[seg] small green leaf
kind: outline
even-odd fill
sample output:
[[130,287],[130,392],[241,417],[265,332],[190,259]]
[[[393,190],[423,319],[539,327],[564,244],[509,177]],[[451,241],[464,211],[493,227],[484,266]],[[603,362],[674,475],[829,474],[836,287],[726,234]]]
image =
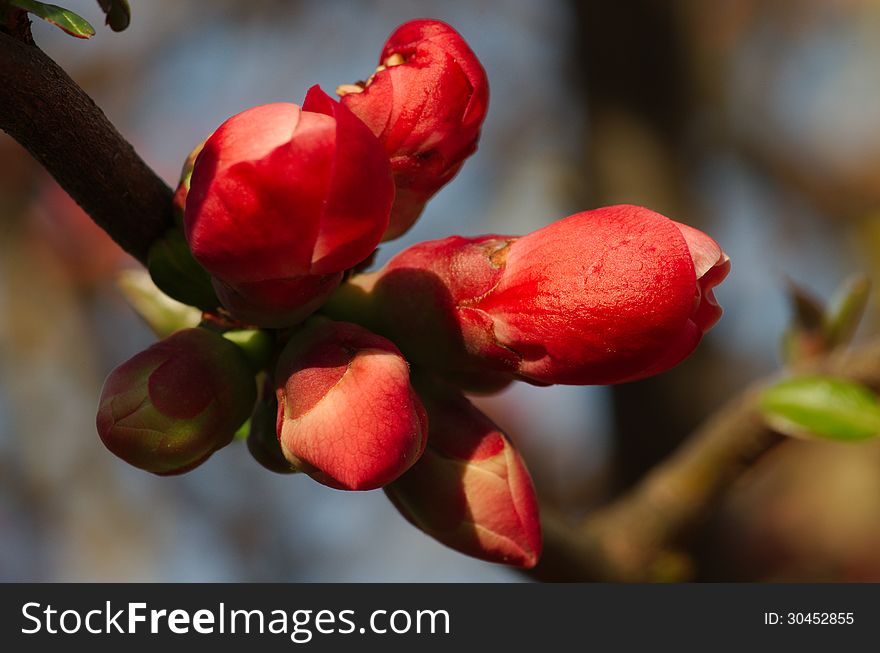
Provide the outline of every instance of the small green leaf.
[[114,31],[119,32],[124,30],[130,25],[131,12],[129,4],[127,0],[98,0],[99,5],[106,15],[106,24]]
[[95,30],[85,19],[73,12],[58,6],[33,0],[9,0],[10,5],[28,12],[58,27],[67,33],[75,37],[85,39],[91,38],[95,34]]
[[821,376],[811,376],[785,380],[765,390],[760,401],[760,410],[769,425],[781,433],[797,437],[810,436],[837,441],[860,441],[880,435],[880,404],[876,395],[868,388],[860,384],[847,380]]
[[840,287],[832,304],[832,308],[828,312],[824,329],[828,340],[832,347],[848,344],[857,330],[866,309],[870,295],[870,281],[865,275],[859,275],[845,281]]

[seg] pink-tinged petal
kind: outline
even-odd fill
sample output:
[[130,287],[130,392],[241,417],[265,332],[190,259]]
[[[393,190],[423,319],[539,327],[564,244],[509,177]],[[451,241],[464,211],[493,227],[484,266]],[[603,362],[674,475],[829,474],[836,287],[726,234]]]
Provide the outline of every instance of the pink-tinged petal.
[[723,312],[714,295],[713,288],[721,283],[726,277],[730,270],[730,259],[715,241],[704,233],[685,224],[675,223],[681,232],[687,243],[693,260],[697,279],[697,293],[695,301],[696,306],[691,319],[703,334],[717,323]]
[[712,268],[720,264],[727,258],[717,242],[703,232],[682,223],[674,222],[687,243],[694,265],[696,278],[700,279]]
[[276,370],[276,392],[278,399],[278,435],[284,456],[295,466],[322,483],[338,489],[367,490],[381,487],[397,478],[413,464],[423,452],[427,435],[427,420],[421,403],[409,384],[409,365],[392,343],[356,325],[315,318],[292,337],[281,356]]
[[248,417],[256,399],[256,386],[253,374],[243,354],[234,344],[214,333],[201,329],[186,329],[177,332],[135,356],[112,371],[104,384],[96,420],[97,431],[109,450],[132,465],[157,474],[177,474],[193,468],[208,458],[213,452],[229,443],[235,432]]
[[537,501],[530,477],[521,458],[511,443],[497,426],[452,387],[420,382],[418,387],[429,416],[430,431],[428,445],[423,456],[406,474],[385,488],[386,494],[407,520],[440,542],[463,553],[485,560],[529,568],[537,563],[541,550],[541,535]]

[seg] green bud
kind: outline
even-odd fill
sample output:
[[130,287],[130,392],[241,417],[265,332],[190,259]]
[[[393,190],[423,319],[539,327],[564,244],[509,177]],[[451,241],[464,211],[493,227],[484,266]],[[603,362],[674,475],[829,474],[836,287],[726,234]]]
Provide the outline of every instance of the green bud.
[[256,397],[256,382],[248,361],[239,348],[219,335],[203,328],[181,330],[133,357],[112,371],[104,383],[96,421],[99,436],[110,451],[136,467],[161,475],[183,473],[202,463],[215,451],[229,443],[237,430],[250,416]]

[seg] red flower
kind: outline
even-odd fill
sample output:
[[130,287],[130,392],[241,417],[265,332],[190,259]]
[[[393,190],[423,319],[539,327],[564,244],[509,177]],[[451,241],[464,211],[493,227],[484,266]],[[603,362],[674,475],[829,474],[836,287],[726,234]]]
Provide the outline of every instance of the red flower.
[[219,335],[203,329],[192,328],[179,331],[135,356],[113,370],[105,381],[96,420],[98,433],[109,450],[132,465],[157,474],[174,474],[187,471],[204,462],[213,452],[229,443],[237,429],[248,419],[256,399],[256,385],[253,372],[238,347]]
[[517,377],[536,384],[610,384],[633,380],[664,371],[690,354],[708,329],[716,322],[722,312],[711,291],[729,272],[729,259],[710,237],[639,206],[614,206],[576,214],[523,237],[486,236],[469,240],[456,236],[413,246],[392,259],[382,271],[354,278],[328,306],[328,312],[342,319],[350,312],[357,313],[371,328],[393,339],[411,360],[433,367],[464,386],[485,391]]
[[187,240],[196,259],[213,275],[219,298],[235,316],[247,322],[275,327],[296,323],[315,310],[340,282],[343,271],[356,265],[371,254],[387,227],[394,191],[387,160],[378,141],[350,111],[313,86],[301,108],[294,104],[281,103],[254,107],[229,119],[207,140],[195,163],[186,204],[185,223]]
[[402,25],[390,36],[383,49],[378,70],[365,84],[340,86],[337,91],[342,97],[341,101],[366,123],[383,144],[390,159],[397,191],[389,227],[384,240],[395,238],[406,232],[418,217],[428,199],[456,175],[466,158],[475,151],[488,103],[488,82],[481,64],[460,35],[445,23],[434,20],[415,20]]
[[315,318],[295,334],[283,351],[276,370],[276,392],[278,399],[277,432],[284,455],[294,466],[324,484],[338,489],[357,490],[375,489],[392,481],[409,468],[423,452],[427,435],[427,420],[421,402],[409,384],[409,365],[392,343],[356,325]]
[[541,535],[537,501],[530,477],[522,460],[511,443],[494,423],[452,387],[420,382],[416,384],[429,416],[429,442],[424,454],[411,470],[385,488],[386,494],[407,520],[442,543],[461,552],[481,559],[529,568],[536,564],[541,552]]

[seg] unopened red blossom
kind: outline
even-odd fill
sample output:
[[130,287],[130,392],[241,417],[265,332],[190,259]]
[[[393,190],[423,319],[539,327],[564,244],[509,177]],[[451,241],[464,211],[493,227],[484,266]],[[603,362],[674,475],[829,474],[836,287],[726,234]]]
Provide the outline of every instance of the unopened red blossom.
[[[624,204],[577,213],[524,236],[455,236],[410,246],[376,272],[363,273],[380,243],[405,234],[437,191],[452,179],[477,147],[490,96],[485,71],[465,40],[447,24],[434,20],[415,20],[398,27],[384,44],[375,73],[367,81],[338,87],[339,102],[312,86],[302,105],[278,103],[253,107],[228,119],[188,157],[173,201],[174,223],[149,249],[148,270],[158,290],[196,309],[184,310],[188,325],[200,319],[202,327],[179,330],[116,368],[105,381],[97,416],[97,430],[108,449],[131,464],[157,474],[183,473],[202,463],[248,423],[247,449],[258,463],[279,474],[302,472],[328,487],[355,491],[381,488],[406,519],[443,544],[480,559],[529,568],[539,562],[542,540],[536,493],[523,460],[506,434],[462,393],[496,391],[517,380],[535,384],[615,384],[658,374],[686,358],[722,314],[713,292],[730,270],[729,258],[709,235],[644,208]],[[154,320],[157,314],[142,295],[138,305]]]
[[705,234],[644,208],[624,205],[577,213],[523,237],[491,236],[464,238],[458,236],[414,245],[392,259],[381,271],[356,277],[334,297],[328,312],[341,318],[355,313],[374,330],[393,339],[412,360],[428,366],[466,387],[481,390],[495,389],[516,378],[539,384],[610,384],[634,380],[664,371],[687,357],[722,314],[712,290],[727,275],[730,261],[718,245]]
[[280,357],[275,375],[278,404],[277,433],[283,454],[292,465],[325,485],[345,490],[367,490],[379,488],[394,480],[411,467],[423,452],[427,436],[427,420],[423,406],[410,384],[408,364],[395,345],[357,325],[314,318],[293,335]]
[[399,27],[391,34],[382,51],[377,72],[365,84],[340,86],[341,101],[365,122],[382,143],[390,159],[397,191],[389,227],[383,240],[395,238],[407,231],[420,215],[426,202],[459,171],[465,159],[475,151],[488,104],[488,83],[484,69],[463,38],[450,26],[438,20],[413,20]]
[[229,443],[238,428],[248,419],[256,398],[256,385],[253,372],[239,347],[217,334],[198,327],[179,331],[136,355],[113,370],[105,381],[100,400],[96,423],[101,440],[111,452],[134,466],[161,475],[185,472],[204,462],[213,452]]
[[213,276],[218,298],[237,319],[262,326],[279,327],[297,323],[317,309],[341,281],[343,271],[360,263],[372,253],[387,228],[394,191],[388,160],[376,137],[352,112],[313,86],[301,107],[289,102],[257,106],[230,118],[209,137],[195,162],[186,201],[185,220],[186,237],[195,259]]
[[501,430],[458,391],[447,385],[421,379],[417,386],[429,417],[429,442],[424,454],[414,466],[398,480],[385,487],[386,494],[406,519],[429,535],[446,545],[461,552],[481,559],[528,568],[533,567],[539,559],[542,543],[537,499],[530,477],[523,461],[510,441]]

